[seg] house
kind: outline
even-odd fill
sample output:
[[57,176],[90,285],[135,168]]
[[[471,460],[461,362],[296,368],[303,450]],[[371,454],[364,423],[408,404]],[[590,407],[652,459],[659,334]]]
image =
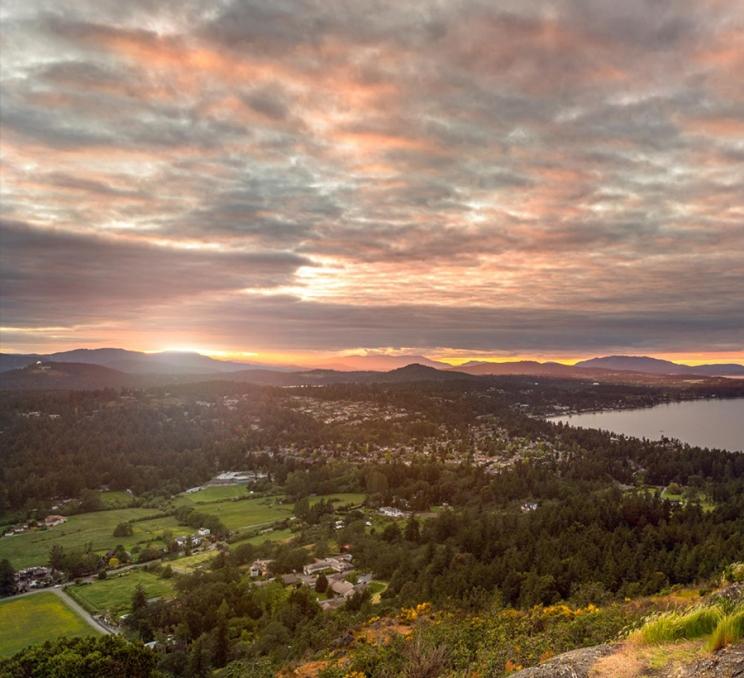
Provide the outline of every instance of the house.
[[319,605],[321,609],[325,611],[337,609],[343,605],[345,601],[345,599],[341,597],[333,597],[335,598],[320,600]]
[[524,512],[528,512],[536,510],[538,508],[538,504],[535,502],[526,502],[521,505],[521,511]]
[[379,509],[380,514],[386,517],[393,518],[404,518],[407,514],[403,511],[395,507],[384,506]]
[[202,527],[197,530],[197,534],[202,537],[206,537],[210,535],[211,533],[211,529]]
[[44,523],[47,528],[51,528],[62,524],[66,522],[67,518],[61,515],[51,514],[44,519]]
[[249,573],[251,577],[256,578],[254,577],[265,576],[269,574],[269,567],[273,560],[264,559],[266,560],[259,559],[254,561],[251,565],[249,569]]
[[353,557],[350,553],[339,554],[339,555],[322,559],[317,559],[312,563],[308,564],[303,567],[303,573],[306,575],[312,575],[327,570],[331,570],[338,573],[347,571],[352,569],[351,561]]
[[330,586],[331,590],[336,594],[346,598],[350,597],[354,593],[355,589],[354,585],[347,581],[343,580],[336,580],[332,582],[331,581]]

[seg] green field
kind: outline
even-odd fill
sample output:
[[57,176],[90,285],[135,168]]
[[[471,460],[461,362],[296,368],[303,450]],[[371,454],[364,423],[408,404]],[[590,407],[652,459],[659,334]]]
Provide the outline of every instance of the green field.
[[287,504],[277,504],[275,496],[262,498],[233,501],[222,501],[198,507],[202,512],[219,517],[228,529],[238,531],[269,524],[275,521],[286,519],[292,515],[292,507]]
[[96,631],[82,619],[56,595],[50,592],[43,592],[9,600],[0,601],[0,657],[10,656],[29,645],[55,639],[64,635],[84,636],[96,635]]
[[289,529],[278,529],[268,532],[249,537],[241,538],[231,543],[231,547],[244,543],[250,543],[256,545],[260,545],[266,542],[288,542],[295,534]]
[[141,585],[148,598],[165,597],[172,595],[174,589],[172,579],[163,579],[142,569],[133,569],[124,574],[86,584],[73,585],[67,588],[66,592],[91,613],[109,612],[113,616],[119,616],[129,610],[134,592],[137,586]]
[[107,509],[116,509],[127,508],[132,504],[133,498],[130,494],[124,491],[102,491],[98,494],[103,506]]
[[166,563],[172,567],[175,572],[182,574],[189,573],[198,567],[206,563],[217,555],[218,551],[213,549],[213,550],[206,551],[183,557]]
[[65,524],[46,530],[31,531],[23,534],[0,538],[0,559],[8,558],[15,569],[44,564],[48,561],[49,551],[53,543],[59,544],[67,550],[82,550],[89,542],[94,551],[104,551],[121,543],[127,550],[136,544],[144,545],[159,538],[165,530],[170,530],[174,536],[190,534],[194,530],[179,525],[173,517],[167,516],[156,517],[151,520],[133,523],[133,535],[128,537],[113,537],[113,530],[118,523],[158,514],[154,509],[135,508],[102,511],[70,516]]
[[363,503],[366,499],[366,495],[361,493],[339,493],[330,495],[314,496],[309,498],[310,505],[313,505],[322,499],[331,500],[335,508],[347,505],[351,505],[355,506]]
[[245,485],[231,485],[227,486],[209,486],[190,494],[183,493],[174,498],[174,504],[178,506],[200,504],[234,499],[249,496],[248,491]]

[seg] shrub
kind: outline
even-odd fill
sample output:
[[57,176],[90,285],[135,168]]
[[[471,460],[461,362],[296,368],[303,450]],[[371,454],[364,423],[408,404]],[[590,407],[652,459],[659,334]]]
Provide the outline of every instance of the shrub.
[[722,574],[722,584],[744,582],[744,562],[735,562],[726,567]]
[[726,616],[718,624],[714,630],[708,642],[708,649],[714,651],[721,649],[744,638],[744,609],[740,609],[739,611]]
[[656,616],[645,623],[634,635],[646,644],[656,644],[685,639],[699,638],[710,633],[717,627],[723,616],[721,608],[717,606],[695,608],[686,612],[666,612]]

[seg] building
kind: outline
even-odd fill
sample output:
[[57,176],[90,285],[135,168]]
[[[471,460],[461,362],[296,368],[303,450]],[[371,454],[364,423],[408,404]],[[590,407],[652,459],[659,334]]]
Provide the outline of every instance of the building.
[[249,569],[249,573],[251,577],[267,576],[269,573],[269,568],[273,560],[268,559],[264,560],[259,559],[254,561],[251,565]]
[[352,555],[346,553],[335,556],[322,559],[317,559],[312,563],[308,564],[303,567],[303,573],[309,576],[326,570],[330,570],[338,573],[350,570],[353,566],[351,565]]
[[61,515],[51,514],[44,519],[44,523],[47,528],[51,528],[62,524],[66,522],[67,518]]
[[354,585],[347,581],[343,580],[337,580],[330,583],[330,587],[332,591],[336,594],[346,598],[350,597],[355,591]]
[[407,514],[403,511],[395,507],[384,506],[379,509],[379,513],[384,516],[391,518],[404,518]]

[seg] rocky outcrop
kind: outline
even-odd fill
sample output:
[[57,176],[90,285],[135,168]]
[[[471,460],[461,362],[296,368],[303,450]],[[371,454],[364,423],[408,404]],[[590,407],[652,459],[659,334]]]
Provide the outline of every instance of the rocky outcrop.
[[530,668],[511,674],[511,678],[588,678],[592,675],[591,670],[593,666],[599,659],[611,655],[615,650],[615,645],[604,644],[596,646],[574,650],[557,656],[538,666]]
[[617,678],[621,675],[625,678],[744,678],[744,643],[740,643],[682,665],[674,661],[668,667],[652,669],[630,653],[628,645],[618,644],[605,644],[576,650],[559,655],[540,665],[511,674],[510,678]]
[[678,667],[662,674],[658,674],[660,678],[744,678],[744,642],[722,650],[709,656],[697,660],[686,666]]

